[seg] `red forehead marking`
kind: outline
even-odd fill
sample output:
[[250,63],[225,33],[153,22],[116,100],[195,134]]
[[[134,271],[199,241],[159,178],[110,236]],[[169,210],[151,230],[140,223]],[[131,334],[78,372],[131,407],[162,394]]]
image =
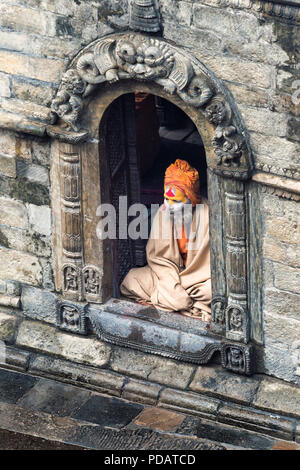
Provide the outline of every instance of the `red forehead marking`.
[[167,192],[166,193],[167,196],[170,197],[175,197],[176,193],[176,190],[174,188],[170,187],[169,187]]

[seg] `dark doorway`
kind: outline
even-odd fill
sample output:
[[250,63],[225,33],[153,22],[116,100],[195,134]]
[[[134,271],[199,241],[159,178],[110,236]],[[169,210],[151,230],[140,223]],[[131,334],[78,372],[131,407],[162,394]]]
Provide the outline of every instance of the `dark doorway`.
[[[117,233],[119,233],[119,196],[128,196],[128,206],[135,203],[143,203],[149,211],[149,220],[148,227],[150,232],[151,204],[163,204],[164,175],[166,168],[178,158],[186,160],[198,170],[200,179],[200,189],[202,197],[207,197],[207,168],[204,147],[200,136],[194,124],[182,110],[168,101],[153,95],[144,93],[125,94],[114,101],[108,109],[106,116],[106,149],[109,183],[109,200],[114,205],[117,215]],[[118,237],[111,241],[113,284],[112,292],[114,297],[120,297],[119,286],[128,271],[134,266],[143,266],[147,263],[145,251],[147,240],[143,239],[133,240]]]

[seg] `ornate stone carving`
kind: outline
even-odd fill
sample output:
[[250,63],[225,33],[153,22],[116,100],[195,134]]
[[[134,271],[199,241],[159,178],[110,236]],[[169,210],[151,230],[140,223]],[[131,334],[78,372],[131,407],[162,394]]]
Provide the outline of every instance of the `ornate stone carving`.
[[82,278],[84,295],[87,301],[94,301],[99,299],[101,288],[101,277],[99,269],[93,266],[86,266],[82,272]]
[[253,373],[252,368],[252,345],[244,346],[239,344],[231,343],[223,343],[221,351],[221,359],[223,367],[232,371],[242,374],[250,375]]
[[212,316],[213,330],[217,332],[217,331],[221,331],[224,327],[225,323],[225,311],[226,301],[225,297],[221,296],[217,296],[213,298],[212,303]]
[[160,31],[160,23],[158,13],[155,7],[154,0],[132,0],[130,11],[130,28],[137,31],[152,32],[152,33]]
[[57,324],[60,329],[68,331],[75,333],[86,335],[87,333],[87,325],[85,311],[85,306],[75,304],[63,301],[63,302],[58,303],[57,309]]
[[223,96],[217,95],[211,101],[205,110],[205,114],[209,121],[217,126],[216,128],[214,137],[212,142],[218,159],[217,164],[235,168],[240,165],[240,160],[245,149],[245,142],[241,135],[238,134],[236,127],[232,125],[232,112],[230,106]]
[[58,93],[52,103],[51,107],[52,111],[60,117],[68,130],[79,131],[80,127],[78,121],[83,102],[82,97],[85,90],[85,83],[75,69],[70,69],[65,72],[62,77]]
[[79,291],[80,282],[79,273],[77,267],[73,265],[64,265],[63,268],[63,289],[64,293],[72,292],[73,293],[78,293]]
[[142,81],[151,81],[161,86],[166,93],[177,96],[190,106],[199,109],[216,129],[212,143],[217,158],[216,163],[216,171],[232,177],[243,178],[249,177],[248,150],[244,136],[239,129],[238,118],[232,110],[228,100],[221,91],[222,87],[204,65],[178,48],[161,39],[153,38],[136,33],[128,33],[106,37],[89,46],[73,60],[69,69],[65,74],[59,92],[52,104],[52,108],[69,127],[78,133],[73,135],[76,139],[80,130],[80,113],[82,106],[82,99],[89,95],[96,87],[105,82],[113,83],[123,79],[132,79]]
[[229,326],[230,331],[231,330],[238,331],[242,331],[243,323],[243,319],[244,313],[241,308],[241,307],[233,305],[232,305],[227,308],[227,314]]

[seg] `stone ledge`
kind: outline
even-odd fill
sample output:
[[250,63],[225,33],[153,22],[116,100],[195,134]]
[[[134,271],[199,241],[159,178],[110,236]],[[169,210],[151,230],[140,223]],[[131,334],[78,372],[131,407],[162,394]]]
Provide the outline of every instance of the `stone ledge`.
[[[263,185],[268,187],[273,188],[278,191],[278,190],[282,192],[282,197],[286,197],[291,198],[295,200],[300,200],[300,181],[285,177],[271,174],[263,172],[257,172],[252,176],[252,180]],[[288,196],[291,195],[291,197]]]

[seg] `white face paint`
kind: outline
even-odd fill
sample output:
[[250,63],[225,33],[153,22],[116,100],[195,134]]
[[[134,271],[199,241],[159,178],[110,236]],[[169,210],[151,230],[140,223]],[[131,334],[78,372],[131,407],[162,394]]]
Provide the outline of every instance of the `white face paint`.
[[183,203],[184,202],[174,202],[171,204],[170,204],[168,199],[164,199],[164,203],[165,207],[168,211],[171,214],[178,213],[183,210],[184,205],[188,203],[187,202]]

